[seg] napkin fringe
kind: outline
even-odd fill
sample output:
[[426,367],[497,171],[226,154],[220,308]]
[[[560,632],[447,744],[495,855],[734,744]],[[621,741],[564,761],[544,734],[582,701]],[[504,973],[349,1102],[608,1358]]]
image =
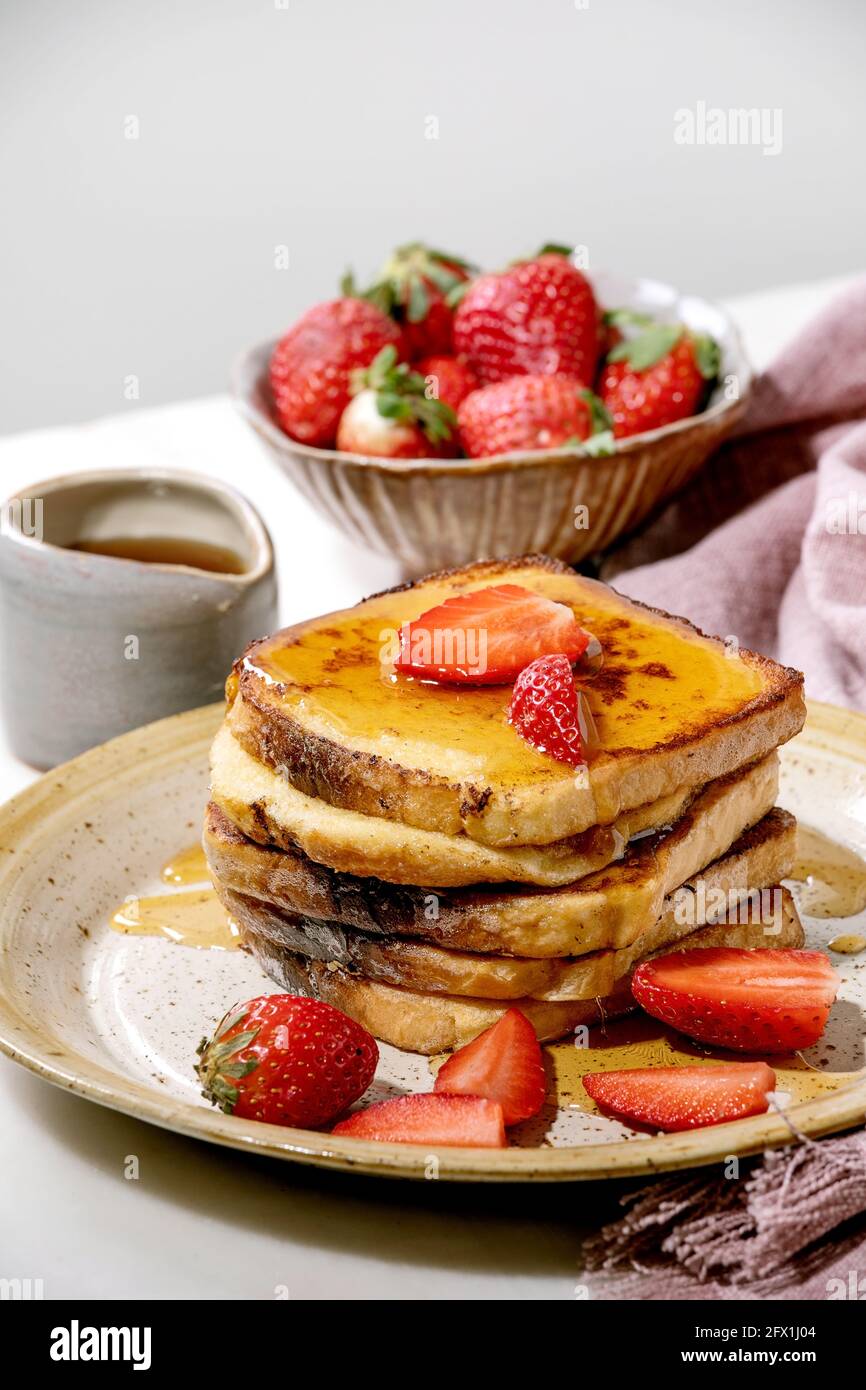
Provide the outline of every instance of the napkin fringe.
[[[818,1142],[799,1136],[795,1145],[766,1152],[742,1179],[673,1176],[622,1198],[627,1214],[603,1229],[584,1246],[587,1271],[626,1275],[626,1286],[638,1275],[671,1276],[673,1286],[680,1287],[684,1275],[702,1285],[711,1280],[735,1288],[796,1276],[804,1265],[838,1253],[826,1238],[852,1219],[866,1213],[866,1131]],[[822,1252],[822,1241],[831,1247]]]

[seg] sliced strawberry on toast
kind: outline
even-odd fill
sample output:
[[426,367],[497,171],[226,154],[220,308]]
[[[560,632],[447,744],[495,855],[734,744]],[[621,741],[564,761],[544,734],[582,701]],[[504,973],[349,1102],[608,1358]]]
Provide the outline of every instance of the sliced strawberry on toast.
[[515,584],[500,584],[454,596],[401,629],[401,649],[395,664],[398,671],[424,679],[453,683],[509,684],[537,657],[552,652],[564,654],[571,662],[578,660],[589,644],[591,635],[580,628],[570,608]]
[[520,673],[515,683],[508,714],[509,721],[519,734],[539,752],[546,753],[558,760],[577,766],[585,763],[588,748],[594,737],[594,726],[584,696],[578,691],[569,659],[561,655],[548,655],[536,659]]
[[750,950],[730,948],[714,948],[673,953],[641,963],[631,979],[633,996],[645,1011],[695,1040],[738,1051],[761,1053],[788,1053],[809,1047],[822,1036],[839,984],[828,958],[820,952],[803,950]]
[[629,1123],[670,1132],[715,1125],[766,1112],[769,1106],[768,1095],[776,1086],[775,1072],[763,1062],[643,1068],[590,1074],[583,1077],[584,1088],[602,1112]]
[[402,1096],[373,1104],[348,1116],[334,1127],[332,1133],[380,1142],[449,1146],[498,1148],[506,1146],[503,1112],[500,1104],[477,1096],[436,1093],[422,1093]]
[[541,1049],[535,1030],[524,1014],[512,1007],[505,1015],[471,1042],[454,1053],[441,1067],[435,1081],[435,1092],[480,1096],[501,1104],[505,1125],[516,1124],[537,1114],[543,1104],[546,1088]]

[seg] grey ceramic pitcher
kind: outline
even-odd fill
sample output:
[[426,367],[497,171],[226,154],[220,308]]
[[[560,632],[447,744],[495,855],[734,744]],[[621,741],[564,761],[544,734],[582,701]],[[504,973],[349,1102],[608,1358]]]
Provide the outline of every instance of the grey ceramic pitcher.
[[[249,640],[271,631],[276,624],[276,583],[271,542],[263,521],[236,490],[189,472],[122,470],[58,477],[22,490],[3,505],[0,527],[0,706],[13,752],[32,766],[45,769],[140,724],[219,699],[231,664]],[[233,552],[240,573],[216,572],[191,565],[122,558],[91,552],[89,547],[120,537],[203,543]]]

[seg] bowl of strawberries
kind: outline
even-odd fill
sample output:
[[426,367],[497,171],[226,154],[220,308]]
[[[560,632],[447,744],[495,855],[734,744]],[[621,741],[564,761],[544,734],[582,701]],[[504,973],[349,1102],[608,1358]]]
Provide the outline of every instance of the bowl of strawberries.
[[401,560],[409,574],[506,554],[542,552],[573,562],[603,550],[638,525],[690,479],[737,424],[749,396],[751,373],[734,324],[722,308],[661,283],[583,270],[568,247],[552,245],[499,271],[483,273],[456,256],[413,243],[394,252],[371,287],[362,290],[347,276],[338,298],[310,308],[279,340],[255,346],[238,360],[231,380],[237,404],[287,474],[309,500],[352,540]]

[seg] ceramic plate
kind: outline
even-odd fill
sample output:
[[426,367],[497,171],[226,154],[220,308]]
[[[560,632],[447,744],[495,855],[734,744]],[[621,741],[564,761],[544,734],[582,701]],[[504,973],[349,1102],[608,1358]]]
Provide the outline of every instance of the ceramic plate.
[[[230,1004],[271,988],[257,966],[241,952],[196,949],[151,937],[121,934],[109,927],[110,912],[128,897],[172,891],[159,881],[162,863],[197,838],[207,782],[207,747],[223,711],[213,706],[162,721],[101,746],[47,775],[0,810],[0,1047],[17,1062],[71,1092],[189,1136],[277,1157],[382,1175],[492,1180],[562,1180],[631,1175],[708,1163],[791,1140],[792,1130],[821,1135],[865,1120],[864,1025],[866,954],[830,954],[841,977],[840,997],[823,1040],[804,1057],[778,1060],[777,1110],[764,1116],[680,1135],[641,1136],[593,1111],[578,1078],[587,1064],[638,1065],[643,1057],[690,1060],[700,1054],[647,1019],[611,1025],[605,1037],[593,1030],[594,1053],[571,1042],[549,1049],[550,1100],[540,1118],[514,1132],[508,1150],[426,1149],[366,1142],[242,1121],[217,1113],[200,1097],[192,1066],[198,1039]],[[856,856],[866,857],[866,717],[815,704],[804,732],[782,752],[782,803],[820,836],[804,835],[813,883],[795,883],[810,946],[823,946],[843,934],[866,933],[866,911],[839,921],[827,912],[848,913],[864,881]],[[374,1095],[431,1088],[430,1060],[383,1047]]]

